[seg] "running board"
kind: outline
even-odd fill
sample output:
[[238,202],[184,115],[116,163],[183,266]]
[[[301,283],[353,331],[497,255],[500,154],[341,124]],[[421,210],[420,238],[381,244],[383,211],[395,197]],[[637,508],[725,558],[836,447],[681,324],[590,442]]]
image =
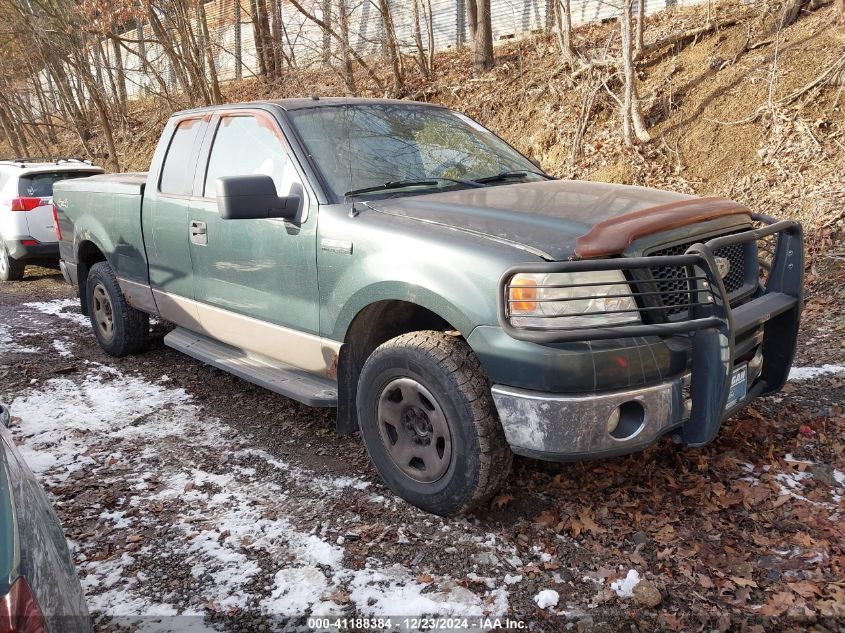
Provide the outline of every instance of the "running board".
[[337,407],[337,386],[335,382],[303,371],[282,363],[263,357],[250,356],[242,350],[185,329],[178,327],[164,337],[164,344],[201,361],[259,386],[314,407]]

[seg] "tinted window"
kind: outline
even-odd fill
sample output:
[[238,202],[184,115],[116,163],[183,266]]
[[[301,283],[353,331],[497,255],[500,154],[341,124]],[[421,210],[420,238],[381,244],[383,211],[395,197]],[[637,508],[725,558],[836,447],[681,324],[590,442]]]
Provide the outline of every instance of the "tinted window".
[[177,127],[172,138],[163,164],[159,188],[162,193],[185,195],[190,194],[194,171],[190,161],[193,146],[199,132],[203,127],[201,119],[194,119],[181,122]]
[[26,197],[51,197],[53,194],[53,186],[57,181],[86,177],[101,173],[97,171],[88,172],[78,171],[72,172],[49,172],[32,174],[20,177],[18,187],[18,195]]
[[228,176],[264,174],[273,177],[279,196],[289,195],[293,184],[299,182],[298,176],[290,161],[279,128],[272,122],[252,116],[231,116],[221,118],[215,137],[208,164],[204,189],[204,197],[216,197],[216,178]]

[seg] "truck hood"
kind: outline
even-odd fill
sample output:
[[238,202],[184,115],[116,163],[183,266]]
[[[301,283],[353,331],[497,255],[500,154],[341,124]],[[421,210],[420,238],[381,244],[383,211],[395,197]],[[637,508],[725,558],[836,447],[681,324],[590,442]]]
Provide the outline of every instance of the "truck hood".
[[[443,193],[368,201],[367,206],[375,211],[469,232],[514,245],[549,260],[567,259],[576,255],[579,238],[585,239],[593,228],[607,230],[607,225],[617,219],[635,219],[641,230],[635,237],[642,236],[643,220],[653,208],[656,212],[694,206],[699,211],[695,221],[706,219],[708,209],[722,208],[718,215],[725,215],[724,202],[733,205],[735,214],[748,211],[721,198],[702,198],[648,188],[595,182],[559,180],[457,190]],[[664,224],[651,232],[673,228]]]

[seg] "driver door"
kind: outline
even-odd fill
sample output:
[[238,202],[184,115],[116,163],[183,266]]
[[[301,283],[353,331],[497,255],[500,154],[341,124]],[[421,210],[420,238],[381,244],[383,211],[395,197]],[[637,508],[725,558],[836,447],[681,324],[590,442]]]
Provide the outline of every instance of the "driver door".
[[[319,334],[316,252],[316,206],[290,150],[280,126],[268,111],[253,109],[238,109],[218,113],[212,118],[201,158],[190,215],[191,243],[195,294],[203,330],[216,339],[245,350],[258,353],[308,371],[326,371]],[[270,175],[273,179],[279,196],[298,195],[302,201],[296,219],[222,219],[217,210],[216,181],[219,177],[256,174]]]

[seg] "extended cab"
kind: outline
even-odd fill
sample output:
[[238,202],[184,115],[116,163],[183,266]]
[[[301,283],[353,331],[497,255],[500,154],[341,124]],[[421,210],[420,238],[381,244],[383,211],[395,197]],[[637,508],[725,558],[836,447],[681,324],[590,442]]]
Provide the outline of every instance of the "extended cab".
[[782,388],[792,362],[802,304],[803,243],[798,223],[777,221],[722,198],[702,198],[636,187],[554,179],[474,120],[443,107],[403,101],[343,99],[296,99],[214,107],[178,113],[168,121],[148,173],[99,176],[56,185],[64,265],[102,348],[116,356],[143,351],[151,314],[177,324],[165,344],[245,379],[314,406],[337,407],[337,426],[342,433],[360,430],[374,466],[392,489],[418,507],[445,515],[467,510],[490,496],[508,476],[513,453],[549,460],[573,460],[630,453],[669,435],[679,443],[696,447],[712,441],[724,419],[754,398]]

